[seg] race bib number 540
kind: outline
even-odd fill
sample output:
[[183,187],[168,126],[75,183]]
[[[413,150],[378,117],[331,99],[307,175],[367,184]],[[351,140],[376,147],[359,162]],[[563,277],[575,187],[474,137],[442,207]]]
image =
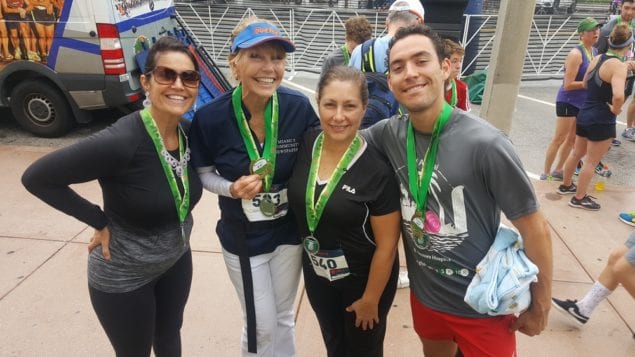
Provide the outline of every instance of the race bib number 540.
[[342,249],[338,249],[334,250],[321,250],[316,253],[308,253],[314,270],[317,275],[332,281],[338,280],[350,275],[350,270],[343,251]]

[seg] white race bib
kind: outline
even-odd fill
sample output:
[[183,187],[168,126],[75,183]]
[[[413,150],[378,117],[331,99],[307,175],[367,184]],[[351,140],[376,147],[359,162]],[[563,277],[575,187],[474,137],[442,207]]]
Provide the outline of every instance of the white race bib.
[[[286,215],[288,210],[287,189],[283,189],[277,192],[270,192],[260,193],[250,200],[242,199],[242,208],[244,213],[249,221],[252,222],[269,221],[277,219]],[[265,200],[267,205],[273,205],[274,209],[272,211],[264,210],[264,213],[261,206]]]
[[306,253],[308,254],[314,270],[317,275],[332,281],[338,280],[346,277],[351,274],[343,250],[341,249],[337,249],[335,250],[321,250],[316,253]]

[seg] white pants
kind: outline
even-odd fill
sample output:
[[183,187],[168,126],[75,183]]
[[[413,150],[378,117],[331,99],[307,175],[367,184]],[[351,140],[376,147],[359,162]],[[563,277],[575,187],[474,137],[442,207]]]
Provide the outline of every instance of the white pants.
[[276,248],[273,252],[256,256],[250,258],[253,284],[256,319],[257,354],[249,353],[247,347],[246,310],[240,265],[238,256],[230,253],[223,249],[224,260],[230,278],[235,288],[242,307],[243,326],[242,335],[242,356],[284,357],[289,356],[295,356],[294,325],[294,302],[297,292],[301,269],[301,263],[302,245],[283,245]]

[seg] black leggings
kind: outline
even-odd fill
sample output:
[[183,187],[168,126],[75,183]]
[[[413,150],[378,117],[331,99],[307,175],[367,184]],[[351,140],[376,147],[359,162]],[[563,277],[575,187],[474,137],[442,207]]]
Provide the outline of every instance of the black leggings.
[[355,326],[355,314],[346,312],[345,308],[361,297],[366,287],[367,279],[352,275],[331,284],[325,279],[316,275],[306,253],[303,253],[303,273],[307,295],[318,320],[327,351],[328,357],[351,357],[355,356],[374,357],[383,357],[383,345],[387,324],[387,316],[395,296],[399,271],[398,257],[394,262],[390,278],[380,299],[378,308],[379,322],[374,328],[365,331]]
[[107,335],[118,357],[132,357],[149,356],[152,346],[157,357],[171,356],[181,356],[181,346],[180,329],[182,325],[184,308],[189,294],[192,276],[192,259],[191,252],[189,249],[171,268],[155,280],[133,291],[124,293],[108,293],[97,290],[89,286],[89,291],[92,304],[101,324]]

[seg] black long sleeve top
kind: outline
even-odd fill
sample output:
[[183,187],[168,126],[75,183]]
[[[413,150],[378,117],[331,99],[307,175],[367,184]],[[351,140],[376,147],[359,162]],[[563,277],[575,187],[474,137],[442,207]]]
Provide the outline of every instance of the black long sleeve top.
[[[139,112],[135,112],[124,117],[111,126],[75,144],[44,156],[31,165],[23,174],[22,181],[27,190],[55,208],[97,229],[102,229],[113,219],[125,226],[143,230],[154,231],[179,224],[175,202],[154,145],[143,124]],[[103,192],[104,210],[80,196],[69,185],[91,181],[97,179]],[[194,168],[188,164],[190,188],[190,212],[200,198],[202,193],[202,186]]]

